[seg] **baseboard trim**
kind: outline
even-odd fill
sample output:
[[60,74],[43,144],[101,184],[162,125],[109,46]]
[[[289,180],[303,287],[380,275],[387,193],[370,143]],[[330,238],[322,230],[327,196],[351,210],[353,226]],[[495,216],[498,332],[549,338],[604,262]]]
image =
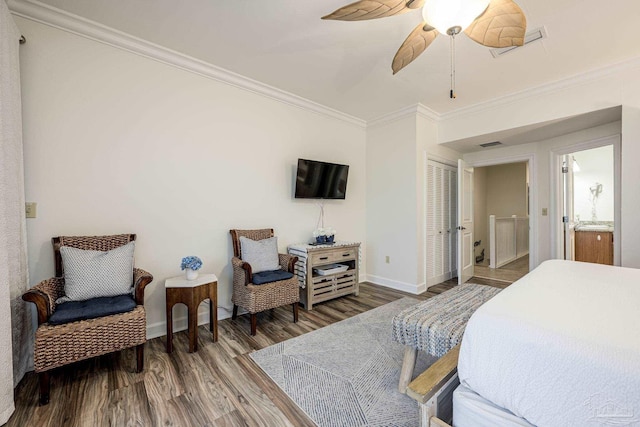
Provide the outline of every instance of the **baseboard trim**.
[[427,288],[425,283],[415,284],[408,283],[373,275],[368,274],[366,277],[368,282],[393,289],[414,294],[419,294],[425,292]]
[[[164,321],[157,322],[147,325],[147,338],[148,340],[159,337],[166,336],[166,320]],[[187,320],[187,316],[181,316],[173,318],[173,331],[176,332],[183,331],[188,329]],[[209,310],[208,301],[206,301],[206,310],[199,310],[198,317],[198,325],[209,325]],[[219,321],[231,317],[231,312],[222,307],[218,307],[217,312]]]

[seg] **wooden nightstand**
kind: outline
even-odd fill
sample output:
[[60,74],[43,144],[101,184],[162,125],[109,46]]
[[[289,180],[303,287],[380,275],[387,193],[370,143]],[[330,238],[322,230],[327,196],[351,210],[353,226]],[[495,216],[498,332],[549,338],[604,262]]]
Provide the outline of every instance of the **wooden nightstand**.
[[197,351],[198,346],[197,341],[198,313],[198,307],[202,301],[208,298],[210,299],[210,329],[213,334],[213,341],[217,342],[218,338],[217,327],[217,278],[215,274],[200,274],[198,278],[193,280],[187,280],[183,275],[165,280],[166,295],[167,335],[167,352],[171,353],[173,349],[172,341],[173,331],[173,321],[172,310],[174,305],[181,302],[187,306],[188,314],[189,352]]

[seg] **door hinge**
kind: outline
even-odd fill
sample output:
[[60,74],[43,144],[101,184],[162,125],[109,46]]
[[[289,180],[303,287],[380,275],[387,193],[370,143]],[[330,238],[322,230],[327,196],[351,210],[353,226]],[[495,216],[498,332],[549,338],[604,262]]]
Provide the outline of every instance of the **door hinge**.
[[569,221],[569,217],[567,216],[563,216],[562,218],[562,222],[564,223],[568,223]]
[[563,166],[562,169],[562,173],[568,173],[569,169],[568,170],[568,166]]

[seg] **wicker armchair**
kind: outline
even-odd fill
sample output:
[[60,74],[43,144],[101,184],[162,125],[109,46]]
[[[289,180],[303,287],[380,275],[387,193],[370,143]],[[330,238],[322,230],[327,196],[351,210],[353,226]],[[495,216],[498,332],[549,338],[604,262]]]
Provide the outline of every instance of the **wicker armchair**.
[[136,239],[135,233],[122,235],[81,237],[56,237],[52,239],[55,259],[55,277],[41,282],[22,295],[23,300],[34,303],[38,313],[38,326],[35,339],[34,367],[40,378],[40,405],[46,405],[49,401],[50,379],[50,370],[67,364],[135,346],[137,351],[137,372],[143,371],[144,355],[144,344],[146,340],[146,316],[144,306],[144,287],[154,279],[151,274],[135,267],[132,273],[135,300],[137,305],[133,311],[92,319],[72,322],[54,326],[47,322],[56,309],[56,300],[64,294],[64,271],[60,249],[61,245],[82,249],[107,251],[124,245]]
[[286,254],[279,254],[279,264],[283,270],[294,273],[293,278],[255,286],[252,282],[252,270],[250,264],[242,261],[241,256],[240,235],[255,240],[263,240],[274,236],[273,229],[245,230],[238,230],[234,229],[230,231],[232,237],[234,256],[232,260],[233,270],[233,288],[232,301],[234,305],[232,319],[236,319],[239,305],[250,313],[251,335],[256,335],[257,319],[257,313],[266,310],[289,304],[293,306],[294,323],[298,322],[299,284],[294,272],[294,266],[299,258]]

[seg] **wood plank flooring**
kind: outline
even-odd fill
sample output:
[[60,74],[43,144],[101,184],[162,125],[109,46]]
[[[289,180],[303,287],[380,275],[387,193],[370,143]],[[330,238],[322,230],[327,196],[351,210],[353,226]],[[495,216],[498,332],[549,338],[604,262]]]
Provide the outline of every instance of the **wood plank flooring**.
[[497,269],[489,268],[489,264],[488,260],[482,261],[484,263],[476,264],[474,268],[474,277],[483,278],[511,283],[521,278],[529,272],[529,254],[516,260]]
[[[406,296],[423,300],[452,288],[456,282],[450,281],[432,287],[423,295],[413,295],[370,284],[361,284],[359,297],[349,296],[314,305],[313,311],[301,310],[298,324],[293,324],[290,307],[285,307],[258,314],[258,334],[254,337],[249,336],[249,316],[242,316],[235,321],[228,319],[219,322],[219,343],[213,343],[207,327],[199,326],[199,351],[189,354],[187,331],[174,334],[174,351],[170,355],[165,352],[166,337],[149,340],[145,348],[145,371],[135,374],[135,349],[130,349],[77,363],[53,371],[51,375],[51,400],[48,406],[38,406],[38,378],[34,373],[28,373],[15,390],[16,409],[6,426],[92,426],[315,426],[312,422],[247,355],[251,352],[323,327]],[[507,283],[473,278],[473,282],[505,287]]]

